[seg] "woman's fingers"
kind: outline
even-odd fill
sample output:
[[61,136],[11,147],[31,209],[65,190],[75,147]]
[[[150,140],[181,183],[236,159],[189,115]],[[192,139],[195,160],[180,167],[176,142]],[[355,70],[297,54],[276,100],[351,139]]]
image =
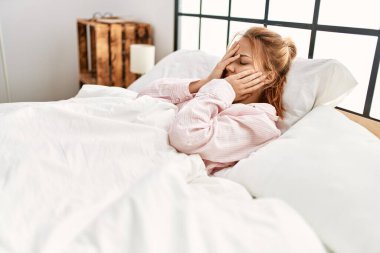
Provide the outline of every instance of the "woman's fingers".
[[236,53],[239,48],[239,45],[236,41],[226,53],[225,55],[217,65],[217,67],[212,71],[215,73],[211,73],[212,78],[219,78],[222,76],[223,72],[228,65],[239,58],[240,56],[240,54],[236,54]]
[[240,46],[238,42],[236,40],[226,53],[222,59],[219,63],[219,70],[220,68],[223,72],[228,65],[237,60],[240,56],[240,54],[237,54],[238,50]]
[[249,88],[258,84],[264,81],[265,81],[267,76],[265,75],[261,75],[245,83],[245,88]]
[[238,102],[244,100],[252,95],[251,93],[245,93],[241,95],[236,102]]
[[237,51],[240,46],[238,42],[239,41],[235,41],[229,49],[227,50],[226,55],[229,54],[234,51]]
[[243,84],[250,83],[248,82],[254,81],[262,77],[262,72],[255,72],[253,73],[248,75],[240,79]]
[[239,80],[248,76],[257,72],[257,71],[250,69],[249,70],[245,70],[239,73],[232,75],[230,76],[234,78],[232,79]]
[[262,81],[261,81],[258,83],[253,84],[249,87],[244,90],[244,93],[252,93],[257,90],[263,87],[267,84],[263,79]]
[[222,61],[226,60],[231,57],[234,56],[234,55],[238,50],[240,46],[238,43],[239,42],[234,42],[234,43],[226,53],[222,59]]
[[240,54],[238,54],[225,60],[220,63],[223,65],[223,69],[228,65],[236,60],[240,57]]

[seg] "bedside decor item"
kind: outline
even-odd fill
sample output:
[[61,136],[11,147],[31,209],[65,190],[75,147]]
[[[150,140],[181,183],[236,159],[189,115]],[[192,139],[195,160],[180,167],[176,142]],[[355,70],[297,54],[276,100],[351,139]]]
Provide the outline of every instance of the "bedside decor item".
[[143,74],[153,68],[155,59],[155,46],[151,45],[141,44],[132,44],[130,48],[130,61],[131,65],[130,71],[133,73],[139,74]]
[[87,84],[97,84],[111,86],[127,87],[138,78],[137,74],[130,72],[130,48],[131,44],[153,44],[152,28],[150,24],[130,21],[111,16],[103,16],[90,19],[77,19],[79,59],[80,73],[80,85]]

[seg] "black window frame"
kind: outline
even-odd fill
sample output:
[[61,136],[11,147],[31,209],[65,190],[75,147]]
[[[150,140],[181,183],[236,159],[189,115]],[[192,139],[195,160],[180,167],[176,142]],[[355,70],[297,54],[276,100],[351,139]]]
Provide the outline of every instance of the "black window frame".
[[202,24],[202,18],[218,19],[223,20],[227,20],[227,36],[226,47],[229,41],[230,21],[247,22],[245,23],[261,24],[267,27],[268,25],[292,28],[296,28],[310,30],[311,32],[308,56],[309,59],[313,59],[316,37],[317,31],[340,33],[359,35],[364,35],[377,37],[377,41],[367,91],[363,111],[361,114],[341,107],[335,107],[341,110],[373,120],[380,122],[380,119],[377,119],[370,116],[371,107],[374,96],[377,76],[379,70],[380,52],[380,29],[374,29],[350,27],[341,26],[325,25],[318,24],[318,20],[321,0],[315,0],[312,23],[286,22],[285,21],[269,20],[268,17],[270,0],[266,0],[265,7],[265,12],[264,19],[257,19],[234,17],[231,16],[231,6],[232,0],[229,0],[228,16],[208,15],[202,14],[202,0],[200,0],[200,5],[199,14],[179,12],[179,0],[175,0],[175,10],[174,33],[174,50],[178,50],[179,16],[195,17],[199,18],[199,26],[198,49],[200,49],[201,32]]

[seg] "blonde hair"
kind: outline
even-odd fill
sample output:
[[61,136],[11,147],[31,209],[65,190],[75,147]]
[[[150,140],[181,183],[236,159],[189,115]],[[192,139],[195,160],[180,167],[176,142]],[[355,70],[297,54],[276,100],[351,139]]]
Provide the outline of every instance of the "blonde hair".
[[283,38],[278,34],[264,27],[252,27],[243,34],[242,37],[249,39],[253,49],[254,55],[258,56],[258,62],[255,60],[259,65],[260,71],[266,74],[268,83],[264,89],[260,101],[268,103],[274,106],[279,117],[282,118],[285,110],[282,104],[282,96],[286,80],[286,76],[290,67],[292,59],[294,59],[297,53],[297,50],[294,42],[289,38]]

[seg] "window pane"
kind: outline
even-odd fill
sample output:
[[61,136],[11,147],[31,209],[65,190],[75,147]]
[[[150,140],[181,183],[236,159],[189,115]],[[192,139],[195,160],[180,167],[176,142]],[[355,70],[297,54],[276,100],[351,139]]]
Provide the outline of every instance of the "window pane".
[[374,98],[373,98],[371,107],[370,116],[373,118],[379,119],[380,121],[380,71],[378,70],[374,95]]
[[308,23],[312,23],[313,17],[315,0],[288,0],[286,1],[282,0],[271,0],[270,3],[268,17],[270,20],[283,21],[295,22]]
[[310,40],[311,31],[310,30],[294,28],[290,28],[277,26],[268,26],[268,29],[272,30],[278,33],[283,37],[289,37],[295,42],[297,49],[297,56],[295,57],[308,58],[308,55]]
[[193,17],[180,16],[179,19],[179,24],[178,45],[178,49],[198,49],[199,31],[199,18]]
[[322,24],[340,26],[353,27],[357,27],[379,29],[380,27],[380,20],[379,15],[380,7],[379,0],[362,0],[358,1],[336,0],[330,0],[326,1],[321,1],[318,24]]
[[236,17],[250,18],[257,19],[264,19],[265,9],[265,0],[232,0],[231,11],[231,16]]
[[200,0],[180,0],[179,3],[179,12],[186,13],[199,14],[200,12]]
[[227,0],[203,0],[202,3],[202,14],[214,15],[223,16],[228,16],[228,9],[229,1]]
[[351,72],[358,82],[358,84],[354,89],[338,106],[359,113],[363,113],[366,94],[368,87],[369,79],[373,61],[377,38],[373,36],[356,35],[327,32],[317,32],[315,48],[314,54],[314,58],[333,58],[338,60],[346,66]]
[[200,48],[204,51],[217,56],[223,56],[226,50],[227,30],[227,21],[223,20],[211,19],[207,18],[203,18],[201,26],[201,44]]
[[242,22],[231,21],[230,24],[229,42],[231,42],[234,37],[237,33],[243,33],[250,28],[254,26],[263,27],[263,25],[261,24],[252,23]]

